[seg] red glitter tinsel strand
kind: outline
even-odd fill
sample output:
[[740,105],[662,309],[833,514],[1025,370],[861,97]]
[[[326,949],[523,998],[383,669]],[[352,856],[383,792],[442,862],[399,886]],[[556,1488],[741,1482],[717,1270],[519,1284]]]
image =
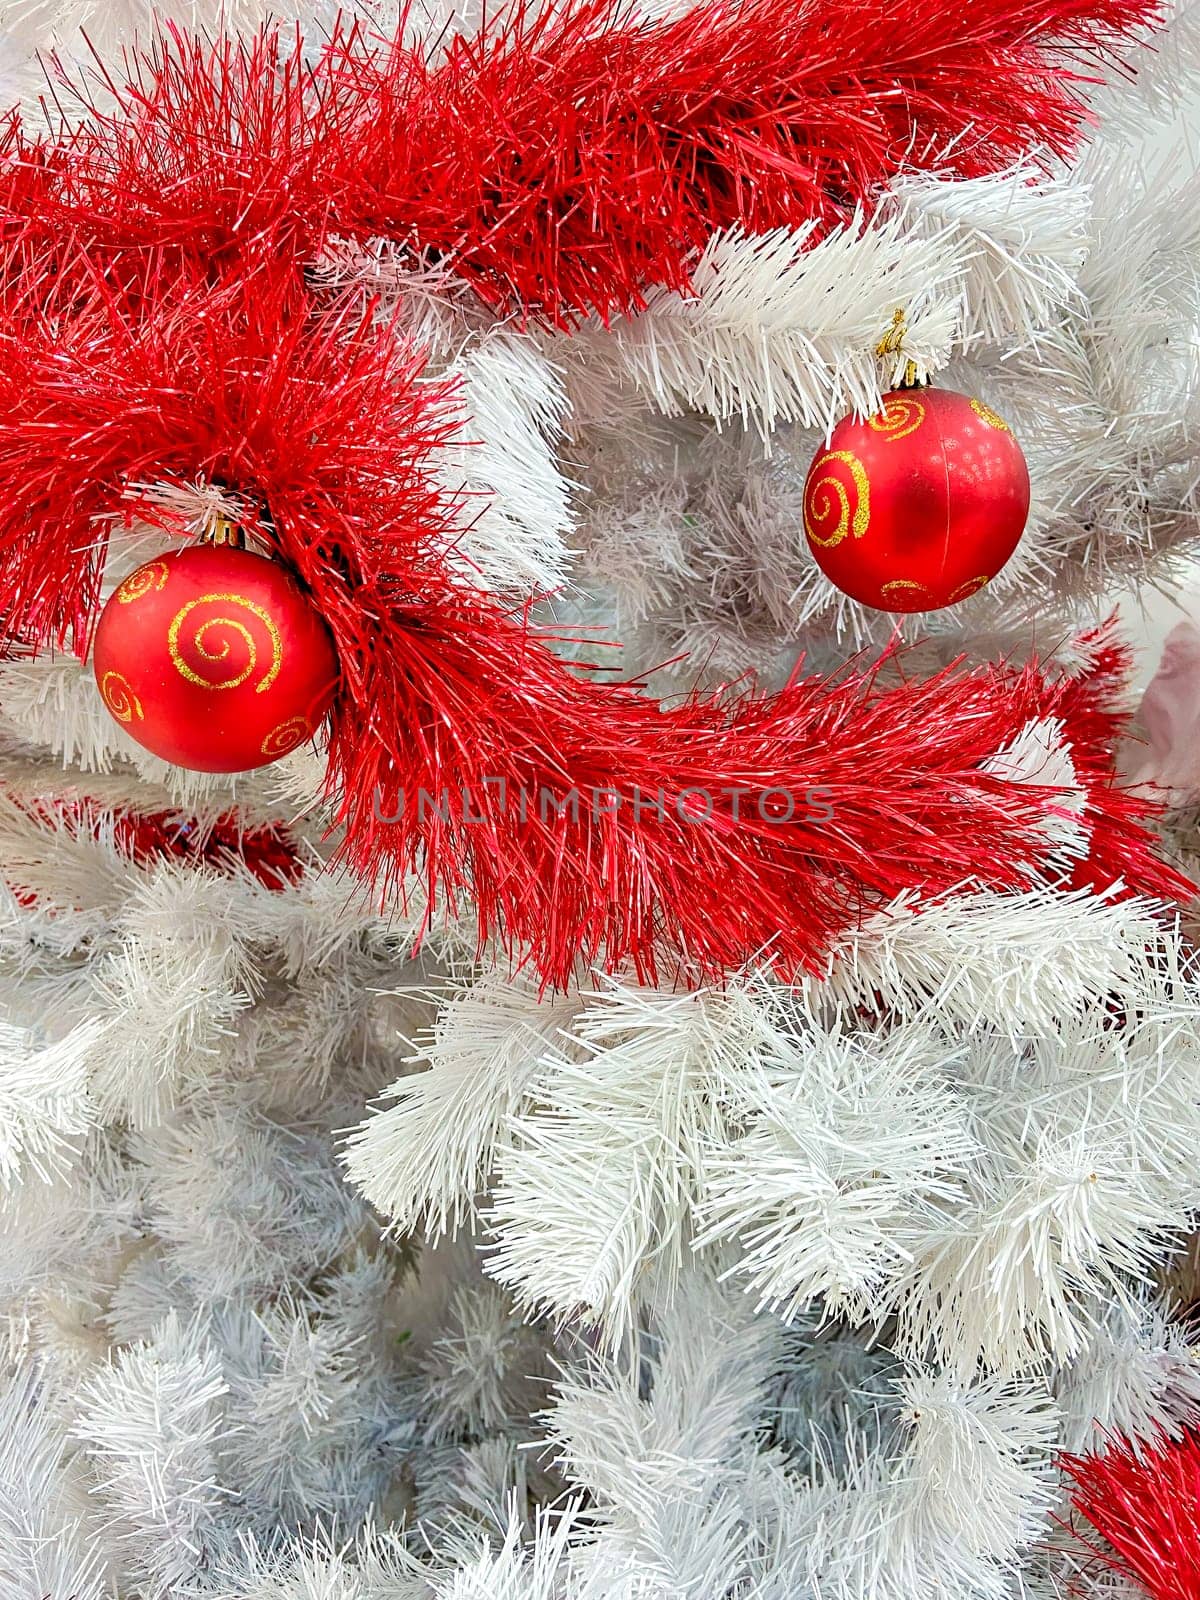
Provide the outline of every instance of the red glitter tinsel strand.
[[1175,1440],[1162,1436],[1143,1444],[1119,1438],[1110,1441],[1103,1453],[1064,1456],[1059,1464],[1071,1485],[1071,1504],[1092,1532],[1076,1531],[1078,1537],[1097,1562],[1135,1581],[1152,1600],[1200,1600],[1200,1437],[1191,1429]]
[[456,37],[437,61],[402,43],[380,44],[349,23],[340,25],[315,63],[287,31],[210,44],[172,31],[126,65],[132,79],[113,112],[97,112],[69,137],[20,140],[0,185],[10,228],[25,225],[47,241],[77,232],[93,251],[168,246],[230,271],[241,253],[282,241],[295,264],[315,257],[329,237],[393,240],[412,260],[461,278],[494,308],[570,327],[590,312],[604,319],[639,308],[652,285],[686,288],[696,256],[713,230],[736,225],[751,233],[815,221],[820,231],[873,210],[880,191],[901,169],[968,179],[1002,171],[1034,149],[1069,157],[1087,120],[1084,86],[1161,17],[1160,0],[928,0],[915,17],[909,0],[708,0],[676,18],[633,24],[613,0],[575,0],[559,7],[517,8],[476,38]]

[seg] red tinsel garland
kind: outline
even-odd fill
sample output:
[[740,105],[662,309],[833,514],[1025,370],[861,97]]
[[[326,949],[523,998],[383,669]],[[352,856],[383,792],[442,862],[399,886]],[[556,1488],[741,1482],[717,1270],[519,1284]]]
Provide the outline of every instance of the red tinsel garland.
[[1200,1438],[1191,1430],[1175,1441],[1162,1436],[1150,1444],[1136,1444],[1120,1438],[1113,1440],[1103,1454],[1065,1456],[1059,1463],[1072,1484],[1071,1502],[1099,1537],[1097,1541],[1081,1533],[1079,1539],[1100,1563],[1134,1580],[1154,1600],[1197,1600],[1200,1595]]
[[270,890],[278,891],[300,880],[304,872],[292,838],[281,824],[250,828],[243,825],[235,813],[225,813],[206,823],[178,813],[141,813],[130,811],[116,816],[114,823],[116,846],[142,866],[161,860],[172,859],[221,871],[245,870]]
[[[233,811],[203,821],[179,811],[142,812],[130,807],[111,807],[85,795],[24,797],[6,792],[8,798],[30,817],[47,828],[81,837],[110,835],[117,851],[140,866],[173,860],[222,872],[247,871],[266,888],[277,891],[298,881],[304,872],[291,835],[282,825],[246,827]],[[24,904],[36,904],[39,897],[7,862],[0,861],[0,874]]]
[[884,688],[869,674],[659,705],[634,686],[574,674],[521,617],[463,583],[453,569],[454,517],[432,482],[431,457],[452,433],[444,388],[422,380],[420,360],[366,309],[330,308],[308,291],[302,265],[330,231],[386,232],[466,276],[485,297],[557,318],[630,306],[648,282],[684,282],[693,251],[712,227],[843,216],[903,162],[926,161],[963,174],[996,169],[1031,137],[1065,152],[1082,113],[1056,47],[1109,44],[1156,13],[1150,2],[1035,0],[924,8],[917,39],[906,1],[886,0],[869,27],[849,0],[714,0],[673,21],[633,29],[597,0],[581,0],[541,22],[522,16],[432,66],[408,50],[366,51],[357,32],[339,33],[311,70],[267,34],[243,45],[164,41],[117,109],[64,142],[23,146],[10,129],[0,190],[0,616],[6,637],[87,647],[112,519],[142,517],[176,531],[149,485],[221,481],[249,506],[248,530],[288,562],[332,632],[342,672],[331,722],[328,785],[345,827],[345,859],[381,885],[420,871],[443,897],[472,896],[482,931],[563,984],[583,959],[655,976],[663,960],[693,976],[717,976],[759,955],[790,971],[819,964],[831,940],[901,890],[1033,884],[1045,867],[1051,795],[981,770],[1031,719],[1057,718],[1087,797],[1091,852],[1080,879],[1166,897],[1191,887],[1155,859],[1138,804],[1112,788],[1111,662],[1075,681],[992,667]]
[[568,325],[590,310],[604,318],[640,307],[650,285],[686,288],[695,256],[714,229],[737,225],[749,232],[814,220],[828,227],[874,206],[879,189],[903,168],[966,178],[999,172],[1035,148],[1061,158],[1072,153],[1087,112],[1079,91],[1100,62],[1160,17],[1159,0],[933,0],[915,12],[907,0],[711,0],[663,22],[632,24],[615,0],[574,0],[558,7],[516,8],[476,39],[456,38],[436,64],[411,46],[370,44],[360,29],[339,27],[315,64],[277,32],[215,45],[171,34],[139,61],[113,115],[96,115],[68,141],[32,140],[13,155],[6,209],[45,236],[77,229],[92,249],[173,245],[217,269],[266,238],[300,264],[332,233],[358,239],[380,236],[462,278],[495,307]]
[[380,56],[335,52],[335,78],[352,80],[366,110],[353,126],[338,221],[345,232],[416,241],[497,306],[563,320],[588,308],[604,318],[639,306],[647,284],[686,288],[692,261],[713,230],[738,224],[749,233],[814,219],[827,228],[872,205],[878,190],[904,166],[970,178],[999,171],[1035,146],[1065,157],[1075,145],[1083,110],[1065,55],[1072,45],[1104,51],[1159,14],[1146,0],[975,0],[968,6],[937,0],[914,13],[910,0],[713,0],[653,26],[617,25],[613,0],[583,0],[560,10],[521,9],[479,42],[456,38],[442,64],[432,70],[408,49]]
[[1045,854],[1048,795],[979,770],[1033,718],[1059,717],[1092,802],[1092,873],[1153,895],[1187,892],[1183,880],[1155,861],[1135,802],[1112,790],[1107,666],[1093,685],[991,668],[883,689],[870,676],[796,683],[779,695],[699,698],[664,708],[633,687],[576,677],[521,618],[451,575],[446,510],[430,486],[426,460],[447,433],[441,394],[386,331],[337,313],[302,315],[291,274],[263,262],[218,292],[146,255],[140,283],[74,273],[56,283],[31,268],[26,300],[0,307],[0,485],[0,553],[8,626],[15,635],[87,641],[116,486],[126,485],[126,513],[165,520],[152,496],[129,486],[159,479],[219,478],[271,512],[255,529],[306,584],[338,647],[343,679],[331,721],[329,785],[346,827],[345,858],[378,883],[420,870],[443,895],[472,894],[484,938],[495,934],[554,983],[567,983],[580,958],[655,974],[665,951],[691,972],[715,977],[761,953],[790,971],[819,961],[829,941],[869,908],[912,886],[935,893],[966,881],[1013,887],[1034,881]]
[[393,749],[359,740],[347,748],[341,797],[348,860],[369,877],[420,869],[447,896],[470,892],[483,936],[496,933],[552,983],[567,984],[578,959],[631,966],[646,980],[661,976],[660,960],[682,961],[686,975],[717,978],[757,957],[788,975],[819,966],[831,940],[906,888],[930,894],[974,884],[1014,889],[1037,882],[1049,851],[1045,830],[1054,792],[990,777],[981,767],[1035,720],[1056,719],[1084,790],[1091,849],[1076,879],[1159,897],[1190,897],[1194,886],[1156,858],[1154,841],[1137,823],[1147,809],[1113,787],[1106,678],[1054,679],[1038,671],[986,667],[885,687],[871,674],[797,681],[778,694],[698,697],[664,708],[630,686],[581,681],[567,674],[541,641],[486,606],[426,604],[391,636],[403,736]]
[[286,259],[269,250],[218,286],[159,251],[128,256],[121,283],[79,253],[64,272],[14,249],[0,270],[0,537],[0,628],[7,637],[85,645],[94,619],[110,527],[121,520],[165,521],[146,484],[220,481],[250,505],[247,525],[282,550],[336,636],[344,682],[351,698],[361,698],[375,658],[387,655],[386,619],[372,610],[368,586],[384,582],[408,599],[446,586],[450,517],[428,469],[431,453],[452,433],[444,385],[420,382],[422,359],[375,324],[368,309],[312,313]]

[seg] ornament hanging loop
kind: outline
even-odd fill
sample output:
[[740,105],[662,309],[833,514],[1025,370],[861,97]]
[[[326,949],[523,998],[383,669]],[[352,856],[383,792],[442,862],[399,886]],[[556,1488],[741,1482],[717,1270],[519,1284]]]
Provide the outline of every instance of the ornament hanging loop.
[[[908,335],[907,311],[901,307],[894,312],[891,327],[876,346],[875,353],[880,360],[903,356]],[[921,375],[918,365],[912,358],[906,358],[902,374],[892,380],[891,386],[896,389],[913,389],[927,386],[929,380]]]
[[200,536],[200,543],[220,548],[222,547],[240,550],[245,548],[246,540],[244,532],[240,524],[225,516],[216,516]]

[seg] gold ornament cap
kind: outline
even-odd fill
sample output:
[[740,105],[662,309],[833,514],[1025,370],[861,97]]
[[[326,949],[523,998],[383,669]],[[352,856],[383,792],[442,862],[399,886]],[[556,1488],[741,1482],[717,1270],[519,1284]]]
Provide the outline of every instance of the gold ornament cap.
[[207,545],[237,549],[245,549],[246,545],[245,533],[240,524],[227,517],[221,516],[216,518],[200,537],[200,542]]
[[[880,361],[903,354],[905,341],[908,334],[907,314],[904,308],[898,308],[894,311],[891,327],[876,346],[876,354]],[[930,378],[921,376],[916,362],[909,357],[906,361],[903,374],[891,384],[894,389],[911,389],[929,387]]]

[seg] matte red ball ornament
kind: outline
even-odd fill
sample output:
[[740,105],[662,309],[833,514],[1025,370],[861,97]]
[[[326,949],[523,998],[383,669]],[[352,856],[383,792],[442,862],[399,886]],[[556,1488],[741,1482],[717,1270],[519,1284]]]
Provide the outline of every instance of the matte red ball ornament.
[[836,426],[827,449],[820,450],[810,468],[804,492],[805,533],[820,569],[845,595],[888,613],[922,612],[947,607],[978,592],[1003,568],[1015,550],[1028,520],[1031,484],[1025,458],[1007,423],[981,401],[942,388],[900,389],[884,395],[881,412],[863,421],[849,416]]
[[213,542],[165,553],[135,570],[112,594],[101,615],[93,646],[93,670],[105,707],[135,741],[157,756],[180,767],[207,772],[237,772],[261,767],[292,751],[315,733],[330,707],[338,681],[337,657],[328,631],[303,590],[282,565],[231,543]]

